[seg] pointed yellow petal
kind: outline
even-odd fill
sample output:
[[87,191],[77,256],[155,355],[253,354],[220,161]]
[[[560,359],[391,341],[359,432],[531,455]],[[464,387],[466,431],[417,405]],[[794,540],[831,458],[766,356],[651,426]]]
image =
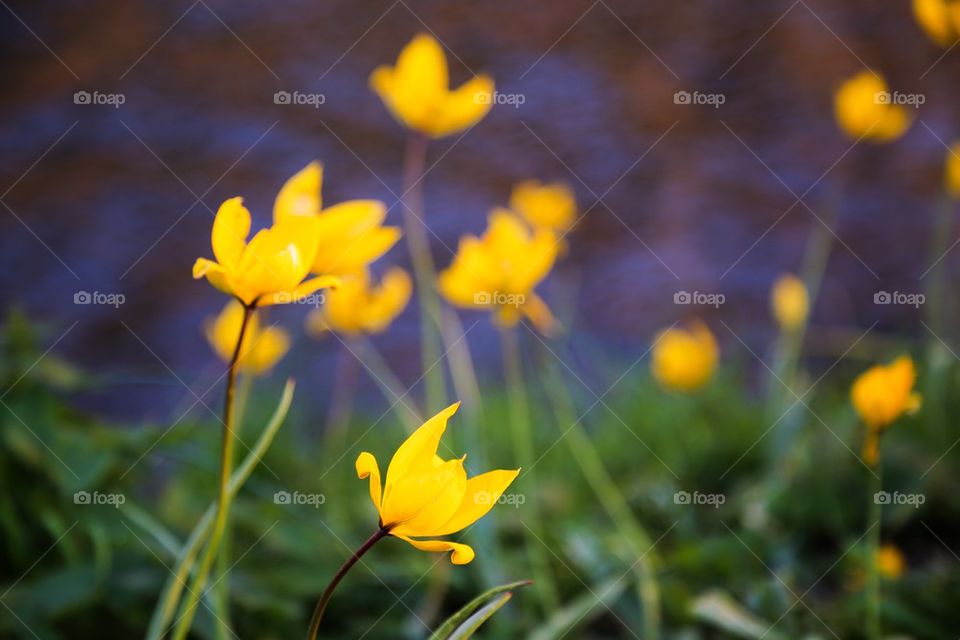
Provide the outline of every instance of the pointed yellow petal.
[[559,329],[559,325],[546,303],[537,295],[532,293],[527,295],[526,302],[519,308],[523,315],[528,318],[533,325],[542,335],[549,336],[555,335]]
[[448,419],[456,412],[460,405],[457,401],[428,420],[408,437],[406,441],[398,448],[390,462],[387,470],[385,491],[389,493],[392,485],[405,475],[427,468],[437,451],[440,439],[446,428]]
[[193,268],[193,278],[198,279],[204,277],[216,288],[225,293],[233,295],[234,292],[227,274],[223,267],[217,263],[205,258],[198,258],[195,262]]
[[469,563],[475,558],[475,553],[471,547],[464,544],[441,540],[417,540],[401,535],[396,535],[397,538],[405,541],[420,550],[431,552],[439,552],[452,551],[451,562],[456,565],[464,565]]
[[268,327],[261,330],[252,331],[249,335],[249,339],[244,340],[245,345],[241,355],[240,364],[242,369],[255,375],[260,375],[272,369],[277,363],[289,350],[291,341],[288,333],[279,327]]
[[492,78],[486,75],[479,75],[466,82],[457,89],[449,93],[443,101],[437,117],[431,127],[430,135],[435,138],[439,138],[458,133],[474,125],[484,118],[491,109],[493,101],[494,82]]
[[313,216],[320,213],[322,203],[321,194],[323,171],[322,165],[314,160],[306,167],[287,180],[279,192],[274,204],[273,214],[275,222],[294,216]]
[[494,470],[474,477],[467,480],[465,493],[461,505],[451,518],[437,529],[423,534],[430,536],[440,536],[452,534],[471,525],[485,515],[497,502],[507,488],[519,474],[520,470]]
[[378,464],[375,457],[371,453],[363,452],[358,456],[355,465],[359,479],[363,479],[370,478],[369,489],[371,499],[379,515],[381,506],[381,478]]
[[434,465],[434,458],[428,462],[428,466],[400,478],[385,492],[382,507],[383,526],[393,526],[392,532],[401,535],[425,536],[453,517],[463,500],[467,481],[462,458]]
[[242,198],[236,197],[224,201],[219,208],[214,220],[211,237],[213,252],[218,262],[228,270],[232,269],[239,261],[246,244],[246,240],[250,232],[251,220],[249,211],[244,207]]

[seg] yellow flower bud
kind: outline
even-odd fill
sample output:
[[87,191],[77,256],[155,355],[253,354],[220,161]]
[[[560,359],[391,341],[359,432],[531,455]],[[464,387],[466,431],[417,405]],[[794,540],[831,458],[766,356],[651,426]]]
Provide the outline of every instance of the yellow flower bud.
[[718,364],[719,352],[715,338],[704,323],[697,321],[688,328],[671,328],[659,333],[653,346],[651,372],[658,382],[667,388],[678,391],[689,392],[702,387],[712,376]]
[[865,70],[845,81],[836,92],[834,100],[835,116],[839,126],[847,136],[855,140],[862,138],[879,143],[891,142],[902,136],[912,123],[912,117],[905,106],[893,103],[892,96],[884,79],[873,72]]
[[940,47],[947,48],[960,40],[960,3],[955,0],[913,0],[913,11],[915,19],[930,39]]
[[771,302],[772,312],[782,331],[790,333],[795,332],[805,324],[809,311],[809,298],[807,289],[802,280],[791,274],[785,274],[777,280],[771,292]]
[[905,571],[906,563],[903,555],[897,547],[891,544],[884,544],[878,549],[874,559],[875,565],[880,575],[887,579],[892,580],[900,578]]
[[509,204],[510,208],[535,228],[553,231],[559,235],[568,230],[575,221],[577,212],[574,194],[571,188],[563,183],[543,184],[533,179],[516,184],[512,192]]

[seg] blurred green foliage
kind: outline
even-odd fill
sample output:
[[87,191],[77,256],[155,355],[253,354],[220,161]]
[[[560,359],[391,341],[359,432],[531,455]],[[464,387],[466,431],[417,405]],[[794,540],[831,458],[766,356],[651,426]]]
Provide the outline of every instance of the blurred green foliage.
[[[843,363],[830,374],[767,433],[786,407],[772,410],[746,372],[751,363],[728,362],[708,389],[693,398],[670,395],[657,388],[640,365],[602,396],[628,364],[592,360],[589,389],[570,373],[567,391],[614,479],[656,545],[666,637],[686,640],[755,637],[775,623],[767,638],[862,638],[862,540],[867,514],[867,471],[857,460],[861,434],[845,393],[857,367]],[[212,415],[200,412],[175,424],[111,425],[71,408],[71,395],[85,389],[91,377],[45,351],[30,321],[16,313],[9,315],[2,334],[0,418],[0,636],[14,638],[141,637],[182,542],[214,497],[219,430]],[[240,638],[295,638],[303,635],[314,599],[341,562],[377,525],[365,483],[356,479],[352,463],[361,448],[385,459],[405,435],[392,414],[368,430],[386,408],[366,405],[352,421],[347,452],[321,452],[316,419],[303,414],[295,397],[291,416],[235,502],[230,546],[231,620]],[[566,609],[543,614],[525,588],[520,589],[477,637],[633,638],[642,624],[630,567],[636,560],[583,479],[537,378],[528,371],[538,460],[536,488],[518,484],[523,501],[539,500],[547,527],[546,545]],[[944,392],[928,397],[923,412],[894,426],[884,441],[886,491],[924,494],[924,504],[887,506],[882,536],[902,549],[908,566],[900,580],[884,582],[884,622],[888,635],[942,640],[960,628],[960,535],[960,449],[952,416],[960,415],[956,367],[939,361],[933,373]],[[494,584],[530,577],[524,545],[523,503],[503,504],[464,536],[479,552],[468,568],[450,567],[445,557],[413,552],[400,541],[386,540],[369,554],[336,594],[324,626],[325,637],[423,638],[445,617]],[[451,423],[452,448],[481,443],[477,456],[506,467],[512,461],[505,394],[485,393],[482,428],[470,434],[461,415]],[[252,444],[273,408],[282,380],[258,382],[243,420],[241,440]],[[676,492],[723,495],[722,505],[676,504]],[[276,492],[322,495],[322,505],[275,503]],[[77,504],[76,492],[123,495],[123,504]],[[214,638],[209,609],[201,608],[195,635]],[[555,357],[533,342],[527,363]]]

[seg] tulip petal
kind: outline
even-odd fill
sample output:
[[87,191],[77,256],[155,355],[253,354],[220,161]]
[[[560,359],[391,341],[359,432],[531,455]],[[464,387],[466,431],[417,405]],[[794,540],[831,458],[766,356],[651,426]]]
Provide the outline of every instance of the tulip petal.
[[452,534],[471,525],[485,515],[497,502],[503,493],[519,474],[520,470],[496,470],[481,474],[467,480],[465,494],[461,505],[452,517],[436,530],[424,535],[439,536]]
[[479,75],[466,82],[457,89],[449,93],[443,102],[438,116],[431,127],[431,135],[436,138],[454,134],[466,129],[474,125],[487,115],[493,103],[494,80],[486,75]]
[[215,262],[204,258],[198,258],[195,262],[193,268],[193,278],[198,279],[204,277],[216,288],[225,293],[229,294],[233,294],[234,292],[231,286],[226,272],[222,266]]
[[451,560],[452,564],[459,565],[464,565],[469,563],[475,558],[475,553],[469,545],[441,540],[417,540],[401,535],[396,535],[397,538],[405,541],[420,550],[431,552],[439,552],[452,551]]
[[239,261],[244,249],[251,226],[251,217],[249,211],[244,207],[242,198],[234,197],[223,202],[217,212],[212,228],[211,241],[214,254],[218,262],[230,271]]
[[273,214],[275,222],[295,216],[315,216],[320,212],[322,204],[321,194],[323,167],[319,162],[314,161],[290,178],[285,183],[278,194],[274,204]]
[[375,457],[370,452],[362,452],[358,457],[355,464],[357,474],[360,479],[370,478],[369,487],[370,495],[371,499],[379,514],[382,494],[380,471]]
[[383,521],[385,525],[394,525],[393,532],[397,534],[418,536],[429,535],[447,521],[456,513],[463,501],[467,485],[466,473],[463,466],[465,457],[436,464],[435,455],[429,467],[417,473],[409,474],[399,479],[385,496],[383,503]]
[[558,329],[558,323],[546,303],[536,293],[532,293],[527,296],[525,303],[520,308],[521,311],[541,334],[548,336],[554,335]]
[[386,486],[385,491],[389,493],[392,485],[403,476],[427,467],[437,452],[440,439],[445,430],[448,419],[459,409],[460,403],[456,402],[438,413],[427,421],[409,436],[405,442],[398,448],[389,464],[386,476]]

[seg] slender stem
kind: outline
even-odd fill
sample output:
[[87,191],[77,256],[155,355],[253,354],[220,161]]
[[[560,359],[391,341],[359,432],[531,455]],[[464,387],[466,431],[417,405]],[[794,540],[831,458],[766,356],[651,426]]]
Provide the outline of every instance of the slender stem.
[[344,563],[333,577],[321,596],[314,610],[307,636],[308,640],[316,640],[323,614],[338,584],[362,556],[380,540],[389,534],[389,528],[381,527],[362,544]]
[[[532,465],[536,458],[531,423],[529,407],[523,375],[518,336],[515,328],[504,328],[500,331],[503,354],[504,373],[510,407],[511,431],[515,455],[520,466]],[[549,568],[548,560],[544,552],[543,534],[544,530],[537,500],[528,503],[528,515],[526,521],[536,539],[525,536],[527,550],[534,575],[534,581],[544,610],[549,614],[555,611],[559,604],[559,596]],[[531,466],[524,474],[528,486],[536,485]]]
[[600,503],[629,545],[631,553],[637,558],[632,568],[637,576],[637,590],[643,613],[644,639],[657,640],[660,635],[660,590],[656,574],[657,555],[654,549],[654,543],[643,526],[634,515],[626,498],[607,469],[600,454],[582,423],[575,413],[574,406],[554,357],[548,353],[544,359],[545,378],[543,386],[552,404],[557,424],[567,436],[563,438],[569,447],[573,457]]
[[441,409],[446,397],[445,381],[442,367],[438,363],[442,356],[439,331],[441,306],[435,287],[436,271],[430,250],[430,244],[424,215],[422,183],[426,161],[427,139],[420,134],[411,133],[406,146],[403,171],[403,210],[405,234],[412,261],[415,279],[419,294],[422,349],[422,366],[426,379],[426,411],[429,416]]
[[371,340],[364,338],[359,346],[364,366],[379,388],[399,419],[410,434],[414,431],[424,422],[424,415],[413,398],[409,397],[400,379],[377,349]]
[[358,365],[355,355],[357,344],[352,338],[346,343],[341,345],[335,374],[333,394],[326,424],[324,449],[331,455],[340,455],[344,448],[344,441],[353,411],[353,405],[358,375]]
[[881,640],[881,595],[879,570],[877,566],[877,557],[880,546],[882,523],[882,505],[875,495],[882,490],[882,472],[881,459],[878,452],[877,462],[872,469],[868,498],[869,502],[868,510],[869,520],[866,526],[871,527],[868,543],[868,550],[867,569],[868,573],[867,592],[867,628],[869,640]]
[[234,398],[238,364],[246,332],[255,311],[255,305],[245,305],[243,317],[236,345],[228,368],[223,416],[221,459],[221,468],[217,508],[213,531],[190,589],[181,618],[175,629],[174,636],[175,640],[183,640],[189,632],[201,594],[206,584],[213,563],[218,553],[227,525],[231,495],[229,486],[232,471],[234,444],[234,435],[232,426]]

